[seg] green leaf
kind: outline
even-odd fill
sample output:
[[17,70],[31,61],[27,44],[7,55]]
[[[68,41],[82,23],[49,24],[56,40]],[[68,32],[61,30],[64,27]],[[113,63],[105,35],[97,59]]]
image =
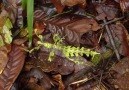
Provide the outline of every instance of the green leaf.
[[43,36],[42,35],[38,35],[38,37],[42,42]]
[[54,34],[53,39],[55,43],[58,41],[59,34],[58,36],[58,34]]
[[0,46],[4,46],[6,44],[4,44],[2,36],[0,34]]
[[6,43],[10,44],[12,41],[12,34],[8,27],[4,25],[3,28],[3,33],[5,34],[4,37]]
[[65,57],[70,57],[69,53],[67,52],[63,53],[65,54]]
[[26,9],[27,4],[27,0],[22,0],[22,8],[25,9]]
[[33,14],[34,10],[34,0],[27,0],[27,20],[28,26],[29,40],[29,47],[31,47],[32,42],[32,38],[33,24],[33,16],[34,12]]
[[71,52],[70,55],[72,57],[74,57],[74,53]]
[[3,27],[2,32],[4,35],[4,41],[9,44],[12,42],[12,34],[10,30],[13,26],[12,25],[11,21],[7,18],[7,19],[4,26]]
[[50,61],[50,62],[54,59],[51,57],[55,57],[53,56],[55,55],[53,51],[51,51],[49,55],[48,61]]
[[5,23],[6,27],[9,29],[13,28],[12,24],[9,18],[8,17]]
[[91,60],[94,65],[96,65],[100,62],[101,58],[101,56],[102,55],[98,54],[94,56],[94,58],[93,56]]

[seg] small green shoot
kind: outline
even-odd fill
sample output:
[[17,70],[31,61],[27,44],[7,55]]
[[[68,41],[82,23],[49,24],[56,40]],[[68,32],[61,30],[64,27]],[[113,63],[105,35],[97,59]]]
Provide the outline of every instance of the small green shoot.
[[34,5],[34,0],[27,0],[27,20],[28,26],[29,40],[29,47],[31,47],[32,42],[32,38],[33,24],[33,19]]
[[23,9],[27,9],[27,17],[28,31],[29,42],[29,46],[30,48],[32,43],[32,39],[33,25],[33,18],[34,14],[33,16],[34,12],[34,0],[22,0],[22,5]]

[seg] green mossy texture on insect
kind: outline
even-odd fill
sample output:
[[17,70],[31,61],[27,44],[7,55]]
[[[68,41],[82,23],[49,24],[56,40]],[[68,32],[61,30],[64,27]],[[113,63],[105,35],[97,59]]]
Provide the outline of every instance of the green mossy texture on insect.
[[62,51],[65,57],[66,58],[73,62],[77,63],[78,64],[84,64],[84,63],[78,60],[73,59],[73,57],[77,57],[82,56],[85,54],[88,58],[90,56],[95,57],[93,56],[100,54],[96,52],[89,49],[87,49],[83,47],[79,48],[81,47],[76,47],[68,45],[68,46],[63,45],[62,42],[64,38],[65,37],[61,38],[58,34],[55,34],[53,38],[53,39],[55,43],[54,44],[46,42],[43,41],[43,37],[41,35],[37,35],[39,38],[40,40],[36,43],[40,46],[42,46],[48,49],[52,49],[49,55],[49,59],[47,60],[52,61],[53,60],[52,57],[54,57],[55,53],[54,55],[54,50],[58,50]]

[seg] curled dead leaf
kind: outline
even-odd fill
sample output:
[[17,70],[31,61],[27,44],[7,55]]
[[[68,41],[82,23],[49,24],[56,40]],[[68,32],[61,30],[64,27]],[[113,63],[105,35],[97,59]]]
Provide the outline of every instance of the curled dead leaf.
[[27,53],[20,48],[24,48],[23,47],[15,45],[12,45],[11,52],[9,54],[9,60],[3,72],[0,76],[0,90],[9,90],[16,79],[21,70],[23,66],[26,55],[26,54]]
[[56,33],[58,33],[61,37],[65,36],[66,39],[65,39],[67,43],[75,46],[79,46],[80,45],[80,41],[81,37],[84,33],[86,33],[90,31],[96,31],[100,29],[100,26],[99,25],[94,19],[85,17],[80,15],[68,14],[64,14],[66,15],[62,15],[58,17],[56,17],[51,19],[46,22],[47,24],[47,26],[50,31],[53,35]]

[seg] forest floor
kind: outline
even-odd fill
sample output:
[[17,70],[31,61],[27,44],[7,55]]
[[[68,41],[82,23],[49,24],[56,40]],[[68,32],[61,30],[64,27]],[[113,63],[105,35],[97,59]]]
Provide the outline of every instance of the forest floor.
[[[129,90],[129,0],[33,0],[26,0],[26,2],[31,2],[24,8],[23,4],[25,0],[4,0],[0,2],[0,90]],[[30,26],[28,25],[32,26],[32,31]]]

